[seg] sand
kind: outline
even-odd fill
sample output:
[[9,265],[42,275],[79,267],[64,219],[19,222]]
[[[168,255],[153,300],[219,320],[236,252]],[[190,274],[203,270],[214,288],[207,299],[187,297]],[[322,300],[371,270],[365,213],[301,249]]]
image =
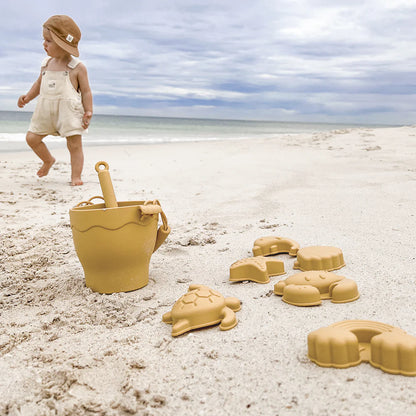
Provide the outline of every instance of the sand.
[[[416,337],[415,297],[416,243],[416,127],[396,128],[341,130],[315,134],[289,135],[266,141],[259,140],[110,147],[85,147],[84,187],[69,187],[69,156],[66,148],[53,152],[58,161],[47,177],[38,179],[35,174],[40,164],[32,152],[2,153],[0,165],[1,282],[0,301],[0,415],[408,415],[416,413],[415,378],[388,374],[365,363],[346,369],[321,368],[307,358],[307,333],[345,319],[367,319],[397,326]],[[118,201],[159,199],[173,231],[151,260],[149,285],[137,291],[107,295],[96,294],[86,287],[83,272],[74,249],[68,211],[79,202],[101,193],[94,165],[98,160],[108,161]],[[287,237],[298,241],[301,246],[326,245],[341,247],[347,265],[336,273],[355,280],[362,296],[355,302],[338,305],[325,300],[319,307],[301,308],[287,304],[271,292],[275,283],[297,272],[293,268],[294,257],[279,255],[285,263],[286,275],[271,278],[270,284],[229,282],[229,266],[237,260],[251,256],[254,239],[270,235]],[[173,338],[171,325],[162,322],[162,316],[193,283],[206,284],[226,296],[235,296],[243,302],[236,327],[226,332],[214,326]]]

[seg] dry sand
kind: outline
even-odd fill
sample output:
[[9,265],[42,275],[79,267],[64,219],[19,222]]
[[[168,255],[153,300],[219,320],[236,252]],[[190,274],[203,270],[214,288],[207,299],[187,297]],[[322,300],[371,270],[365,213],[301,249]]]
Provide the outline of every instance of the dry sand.
[[[84,187],[69,187],[70,166],[66,149],[55,152],[58,161],[46,179],[34,176],[40,164],[32,152],[2,153],[0,165],[1,282],[0,301],[0,415],[416,415],[416,378],[388,374],[366,363],[347,369],[320,368],[307,358],[307,335],[311,331],[345,319],[366,319],[396,325],[416,337],[415,293],[416,201],[416,127],[381,129],[355,129],[305,135],[290,135],[274,140],[220,142],[85,148]],[[85,287],[83,272],[73,246],[68,210],[79,202],[101,193],[94,165],[99,159],[108,161],[118,201],[159,199],[173,229],[167,241],[151,258],[149,285],[135,292],[101,295]],[[301,246],[330,245],[342,248],[347,266],[337,272],[356,281],[362,297],[348,304],[323,303],[320,307],[302,308],[289,305],[272,293],[274,283],[294,273],[292,256],[282,255],[287,275],[272,278],[270,284],[229,283],[229,266],[237,260],[250,256],[254,239],[266,235],[284,236],[298,241]],[[238,297],[242,303],[238,325],[230,331],[222,331],[216,326],[188,333],[173,339],[170,326],[160,320],[192,282],[205,284],[228,296]]]

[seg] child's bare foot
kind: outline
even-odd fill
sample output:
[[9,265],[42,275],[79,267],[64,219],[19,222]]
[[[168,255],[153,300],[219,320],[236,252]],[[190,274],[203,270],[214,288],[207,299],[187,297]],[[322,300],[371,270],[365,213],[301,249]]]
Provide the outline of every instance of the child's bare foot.
[[78,186],[83,185],[83,181],[79,178],[75,179],[72,179],[71,182],[71,186]]
[[52,158],[50,162],[44,162],[43,164],[37,173],[38,177],[42,177],[47,175],[48,174],[50,169],[56,161],[55,158]]

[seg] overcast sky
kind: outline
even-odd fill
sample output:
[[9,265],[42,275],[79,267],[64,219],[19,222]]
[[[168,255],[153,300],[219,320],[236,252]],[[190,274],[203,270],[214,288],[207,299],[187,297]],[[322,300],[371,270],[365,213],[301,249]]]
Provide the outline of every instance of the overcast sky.
[[[145,0],[90,0],[52,1],[0,0],[0,110],[17,110],[17,97],[26,92],[39,74],[40,63],[45,55],[42,45],[42,24],[52,14],[69,14],[81,27],[80,57],[87,66],[94,97],[94,113],[247,119],[265,119],[281,121],[314,121],[401,124],[414,124],[416,119],[416,0]],[[34,102],[25,109],[33,110]]]

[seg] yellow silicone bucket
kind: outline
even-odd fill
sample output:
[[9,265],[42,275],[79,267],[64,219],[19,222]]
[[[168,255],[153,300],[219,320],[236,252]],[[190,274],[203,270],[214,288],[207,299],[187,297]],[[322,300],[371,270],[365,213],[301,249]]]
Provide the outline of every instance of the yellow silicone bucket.
[[[100,178],[100,182],[104,197],[93,197],[86,201],[80,203],[69,211],[70,221],[75,249],[85,274],[86,285],[94,291],[102,293],[127,292],[141,288],[148,284],[149,278],[149,267],[151,256],[167,237],[170,231],[166,218],[158,201],[116,201],[108,172],[108,165],[104,162],[97,162],[96,169]],[[92,203],[95,198],[102,198],[105,203]],[[162,225],[158,228],[159,214],[162,220]],[[103,180],[100,175],[108,178]],[[109,204],[107,198],[110,193]],[[99,168],[105,166],[104,170]]]

